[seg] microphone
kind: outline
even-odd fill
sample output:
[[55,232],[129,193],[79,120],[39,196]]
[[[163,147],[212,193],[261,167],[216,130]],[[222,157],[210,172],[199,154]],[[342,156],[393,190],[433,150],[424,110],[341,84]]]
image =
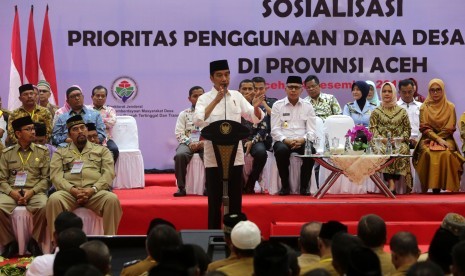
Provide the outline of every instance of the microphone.
[[227,120],[227,115],[226,108],[227,106],[226,101],[227,85],[222,85],[224,94],[223,95],[224,102],[225,108],[225,120]]

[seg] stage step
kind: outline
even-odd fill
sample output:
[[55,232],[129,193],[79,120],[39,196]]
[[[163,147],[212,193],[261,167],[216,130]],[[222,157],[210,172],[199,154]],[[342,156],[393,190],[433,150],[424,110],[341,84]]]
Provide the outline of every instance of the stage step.
[[152,186],[175,187],[176,187],[176,179],[174,174],[172,173],[168,173],[166,174],[145,174],[145,187]]
[[[390,239],[396,232],[403,231],[411,232],[415,234],[419,245],[425,245],[429,244],[434,234],[440,225],[442,221],[386,221],[387,231],[387,242],[388,244]],[[282,237],[299,236],[301,227],[305,222],[272,222],[270,228],[270,237]],[[358,221],[340,221],[344,224],[348,226],[349,233],[356,234]]]

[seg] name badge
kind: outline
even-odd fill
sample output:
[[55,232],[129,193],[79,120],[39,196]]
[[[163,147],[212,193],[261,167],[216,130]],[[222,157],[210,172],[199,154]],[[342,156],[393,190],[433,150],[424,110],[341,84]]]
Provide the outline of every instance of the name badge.
[[71,170],[71,173],[74,174],[81,173],[84,163],[83,161],[79,160],[80,161],[75,161],[73,162],[73,166]]
[[19,187],[24,187],[26,183],[27,177],[27,172],[24,171],[20,171],[16,173],[14,186]]
[[196,129],[195,129],[191,131],[190,140],[193,142],[198,142],[200,139],[200,131],[199,131]]

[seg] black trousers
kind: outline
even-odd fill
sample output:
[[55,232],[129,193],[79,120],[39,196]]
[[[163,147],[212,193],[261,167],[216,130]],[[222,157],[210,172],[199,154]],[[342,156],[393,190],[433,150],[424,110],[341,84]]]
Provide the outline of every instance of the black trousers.
[[[223,190],[223,185],[219,168],[215,167],[216,168],[206,168],[206,181],[208,196],[208,229],[221,229],[221,223],[222,215],[221,211]],[[243,165],[239,166],[233,166],[229,175],[228,187],[229,205],[229,213],[237,213],[241,212],[242,202],[242,181]]]
[[250,152],[251,156],[253,156],[254,160],[253,161],[252,170],[249,176],[247,181],[246,186],[247,187],[253,190],[255,183],[259,178],[260,174],[262,171],[266,163],[268,157],[266,147],[264,143],[262,142],[257,142],[257,143],[253,145]]
[[[289,174],[290,156],[293,151],[299,154],[303,155],[305,150],[305,145],[303,145],[299,148],[291,150],[287,145],[283,143],[278,141],[273,146],[274,153],[276,160],[278,170],[281,180],[282,188],[286,189],[290,189],[289,180]],[[303,158],[303,162],[301,167],[300,176],[300,192],[309,191],[309,184],[311,177],[313,166],[315,161],[311,158]],[[314,150],[312,147],[312,153]]]
[[114,162],[116,165],[116,162],[119,156],[119,151],[118,147],[115,142],[111,139],[108,139],[107,142],[107,147],[111,152],[113,156]]

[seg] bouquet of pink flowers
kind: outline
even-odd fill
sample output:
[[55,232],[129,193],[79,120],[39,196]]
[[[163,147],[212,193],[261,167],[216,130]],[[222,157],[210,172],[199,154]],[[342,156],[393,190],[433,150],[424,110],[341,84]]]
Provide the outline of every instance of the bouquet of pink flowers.
[[368,142],[372,140],[373,135],[367,128],[363,126],[358,125],[356,126],[355,126],[347,132],[346,137],[350,137],[353,146],[352,146],[354,151],[364,150],[368,148]]

